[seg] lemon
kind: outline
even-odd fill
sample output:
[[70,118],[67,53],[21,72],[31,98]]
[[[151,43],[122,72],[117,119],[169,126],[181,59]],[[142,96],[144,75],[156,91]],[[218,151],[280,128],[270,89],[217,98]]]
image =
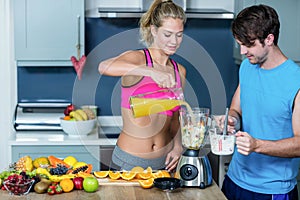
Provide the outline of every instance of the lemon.
[[72,156],[67,156],[66,159],[65,157],[63,161],[67,164],[73,167],[74,165],[74,164],[78,162],[76,158]]
[[33,166],[36,168],[45,166],[46,167],[50,164],[48,158],[46,157],[38,157],[40,158],[36,158],[33,162]]
[[83,162],[77,162],[73,165],[73,169],[76,169],[83,166],[87,165],[87,163]]

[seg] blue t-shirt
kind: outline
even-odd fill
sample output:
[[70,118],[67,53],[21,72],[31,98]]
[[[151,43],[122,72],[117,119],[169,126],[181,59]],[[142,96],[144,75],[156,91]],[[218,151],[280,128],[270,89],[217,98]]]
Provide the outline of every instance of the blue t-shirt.
[[[292,110],[294,100],[300,88],[300,67],[291,60],[287,60],[282,64],[270,70],[261,69],[259,65],[252,65],[247,58],[242,63],[239,71],[240,83],[240,104],[242,112],[242,119],[243,131],[247,132],[254,138],[265,140],[278,140],[293,137],[292,122]],[[272,194],[282,194],[287,193],[293,189],[297,182],[296,177],[298,173],[299,165],[299,158],[283,158],[256,153],[254,152],[247,156],[241,154],[235,151],[228,171],[228,175],[236,184],[245,189],[259,193]]]

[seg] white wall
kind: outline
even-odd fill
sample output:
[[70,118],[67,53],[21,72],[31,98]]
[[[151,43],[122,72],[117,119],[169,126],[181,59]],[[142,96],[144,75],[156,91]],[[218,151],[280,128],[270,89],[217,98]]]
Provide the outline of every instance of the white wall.
[[10,135],[13,131],[12,121],[14,108],[17,101],[16,98],[16,69],[15,64],[13,59],[12,36],[13,31],[11,31],[12,27],[12,21],[9,19],[12,19],[11,4],[11,0],[0,0],[0,22],[1,26],[0,33],[0,88],[1,95],[0,98],[0,160],[0,172],[7,168],[10,161],[10,157],[8,154],[8,139]]

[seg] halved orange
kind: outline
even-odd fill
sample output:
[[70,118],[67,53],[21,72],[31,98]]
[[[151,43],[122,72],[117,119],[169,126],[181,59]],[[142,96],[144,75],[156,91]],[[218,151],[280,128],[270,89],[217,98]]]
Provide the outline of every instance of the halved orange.
[[148,179],[152,177],[152,168],[150,167],[148,167],[142,172],[137,173],[136,177],[139,179]]
[[143,180],[148,179],[152,178],[152,172],[143,172],[139,173],[135,176],[139,179],[145,179]]
[[131,170],[131,172],[134,172],[139,173],[144,171],[144,168],[139,166],[135,166],[137,167],[133,167]]
[[163,170],[159,170],[156,172],[152,173],[152,177],[155,178],[160,178],[164,177],[164,175],[162,171]]
[[166,170],[162,170],[163,177],[171,177],[171,174]]
[[110,178],[115,180],[120,178],[121,173],[119,171],[113,172],[115,171],[109,171],[109,176]]
[[140,180],[138,181],[141,186],[142,187],[148,189],[146,188],[151,188],[153,186],[154,178],[149,178],[151,179],[144,180]]
[[109,172],[110,171],[95,171],[94,174],[95,177],[100,178],[106,178],[108,176]]
[[127,180],[131,180],[136,176],[136,172],[126,171],[125,171],[121,173],[120,176],[122,179]]

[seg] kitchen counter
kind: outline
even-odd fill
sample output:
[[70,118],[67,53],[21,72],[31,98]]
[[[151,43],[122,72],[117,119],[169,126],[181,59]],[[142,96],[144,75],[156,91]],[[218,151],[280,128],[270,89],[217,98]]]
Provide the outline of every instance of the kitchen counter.
[[118,127],[122,127],[122,120],[121,116],[102,116],[97,118],[101,127],[96,127],[89,135],[85,136],[76,135],[78,136],[70,136],[62,131],[58,130],[54,131],[51,130],[47,131],[40,131],[36,130],[28,131],[30,130],[22,131],[15,131],[10,135],[8,143],[9,146],[16,145],[115,145],[117,140],[117,136],[113,138],[105,136],[105,134],[109,135],[113,132],[114,134],[119,132],[122,130]]
[[97,192],[93,193],[88,193],[81,191],[75,190],[69,193],[65,193],[51,196],[47,194],[39,194],[32,192],[25,196],[17,197],[12,196],[6,191],[0,191],[0,199],[3,200],[7,199],[30,200],[37,200],[35,199],[44,200],[49,200],[53,199],[58,200],[62,199],[65,200],[77,200],[88,199],[92,200],[105,199],[113,200],[128,199],[157,199],[161,200],[168,199],[177,200],[186,199],[191,200],[195,199],[218,200],[225,200],[226,198],[216,184],[217,183],[212,183],[214,184],[204,189],[192,188],[181,188],[176,190],[172,192],[165,192],[155,188],[148,189],[144,189],[138,186],[100,186]]
[[66,134],[62,131],[20,131],[16,132],[9,137],[8,145],[12,145],[115,145],[117,140],[116,138],[110,138],[103,136],[104,137],[99,137],[98,133],[95,129],[93,132],[86,136],[70,136]]

